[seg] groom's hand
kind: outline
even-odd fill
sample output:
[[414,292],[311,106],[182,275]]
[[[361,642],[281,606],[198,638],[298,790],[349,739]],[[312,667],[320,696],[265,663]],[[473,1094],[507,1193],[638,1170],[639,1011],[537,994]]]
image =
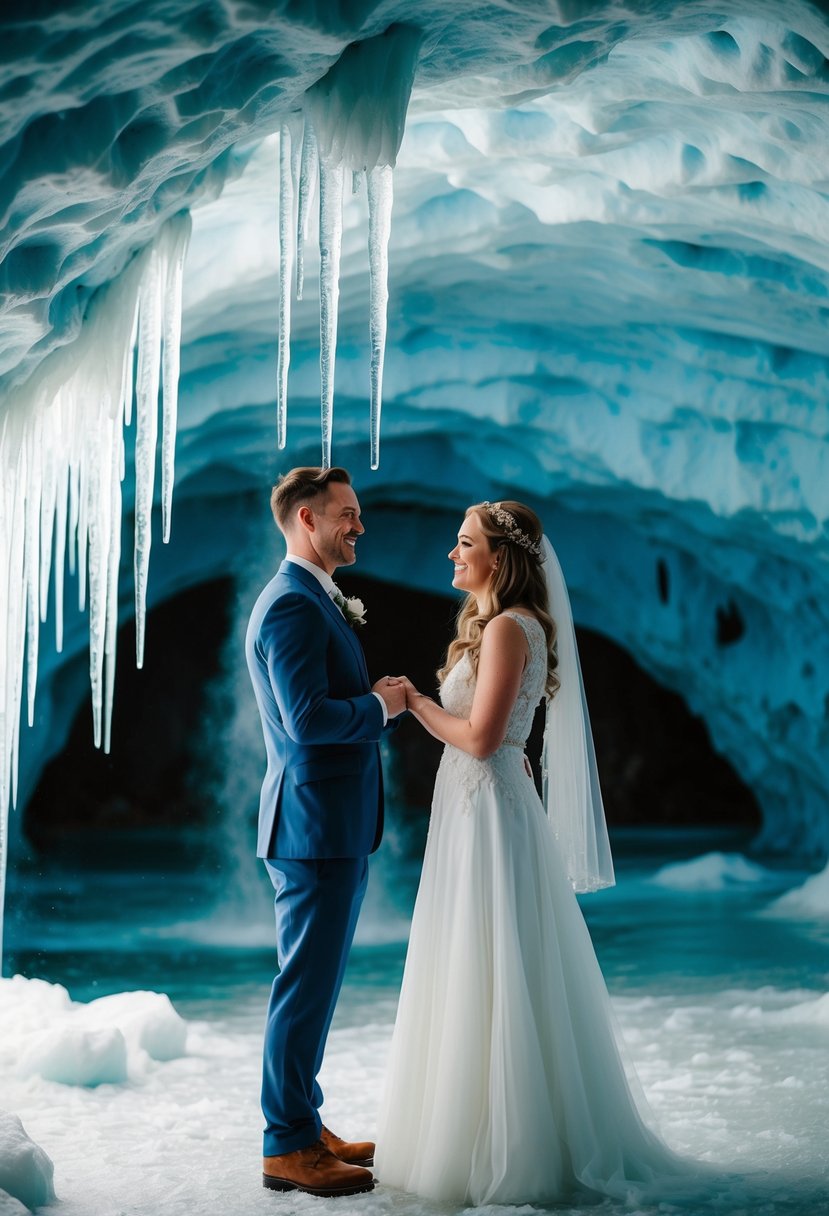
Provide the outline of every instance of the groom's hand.
[[396,677],[386,676],[376,682],[371,691],[378,694],[385,703],[389,718],[396,717],[406,709],[406,694],[404,684]]

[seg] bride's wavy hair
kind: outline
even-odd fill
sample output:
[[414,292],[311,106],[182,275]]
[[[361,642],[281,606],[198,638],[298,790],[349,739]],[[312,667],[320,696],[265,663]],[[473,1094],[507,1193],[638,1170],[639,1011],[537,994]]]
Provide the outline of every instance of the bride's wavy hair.
[[549,699],[555,695],[560,683],[557,674],[556,625],[550,614],[546,582],[541,557],[537,555],[543,532],[542,525],[536,514],[524,504],[511,500],[503,500],[494,505],[513,517],[518,528],[537,550],[533,553],[510,536],[508,528],[481,503],[468,507],[466,516],[475,514],[493,552],[500,551],[500,559],[491,579],[488,613],[479,612],[477,599],[471,594],[466,597],[458,613],[455,637],[449,646],[444,664],[436,673],[441,684],[464,654],[468,653],[473,670],[477,671],[483,632],[488,622],[505,610],[520,606],[529,609],[541,623],[546,637],[548,655],[546,693]]

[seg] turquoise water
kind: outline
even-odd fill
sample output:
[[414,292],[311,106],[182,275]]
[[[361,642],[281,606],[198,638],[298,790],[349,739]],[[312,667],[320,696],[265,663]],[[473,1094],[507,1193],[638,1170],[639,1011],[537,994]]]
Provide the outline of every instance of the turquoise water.
[[[197,838],[146,836],[120,841],[94,841],[10,870],[4,975],[19,973],[65,984],[79,1000],[130,987],[159,988],[178,1001],[233,1002],[248,990],[270,982],[274,961],[270,924],[270,887],[256,862],[233,883],[247,886],[243,902],[228,887],[227,877]],[[631,831],[614,835],[617,887],[580,899],[610,991],[623,994],[670,990],[677,994],[765,986],[825,990],[829,985],[829,928],[758,916],[776,895],[803,880],[805,872],[770,862],[767,883],[713,892],[672,891],[649,881],[660,866],[714,851],[741,852],[750,839],[737,833]],[[356,999],[359,991],[396,993],[405,954],[405,930],[417,885],[417,862],[386,858],[381,852],[373,861],[371,888],[346,979],[347,997]]]

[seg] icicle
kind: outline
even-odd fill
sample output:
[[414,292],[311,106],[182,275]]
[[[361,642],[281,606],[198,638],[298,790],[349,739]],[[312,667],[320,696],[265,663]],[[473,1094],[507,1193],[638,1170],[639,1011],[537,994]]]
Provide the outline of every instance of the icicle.
[[70,459],[68,476],[69,482],[69,569],[70,575],[74,576],[77,563],[78,529],[80,493],[80,476],[78,464]]
[[122,428],[118,425],[115,430],[115,441],[112,448],[112,465],[110,478],[111,492],[110,516],[112,523],[109,540],[105,644],[104,734],[104,752],[109,755],[111,746],[111,729],[114,694],[118,623],[118,577],[120,564],[121,544],[120,525],[122,501],[121,483],[122,477],[121,467],[123,448]]
[[109,551],[109,517],[110,495],[109,481],[110,461],[106,455],[108,433],[112,424],[100,417],[90,421],[84,436],[90,472],[88,487],[89,501],[89,559],[88,563],[90,636],[89,663],[92,704],[94,742],[97,749],[101,747],[103,692],[102,687],[104,647],[106,633],[107,579],[107,555]]
[[132,421],[133,395],[134,385],[134,369],[136,349],[138,337],[138,323],[140,295],[135,300],[130,340],[125,355],[125,366],[123,381],[125,386],[124,399],[124,426],[129,427]]
[[287,388],[290,357],[291,299],[293,263],[293,249],[295,238],[294,215],[294,184],[292,170],[292,131],[288,121],[281,124],[279,162],[279,261],[280,273],[279,296],[279,323],[277,389],[277,445],[280,450],[284,449],[286,444],[287,412]]
[[340,254],[342,239],[342,196],[345,172],[350,171],[352,193],[358,193],[363,172],[369,180],[371,287],[371,463],[377,469],[388,290],[388,249],[392,191],[391,174],[400,147],[423,31],[401,23],[392,23],[383,33],[349,44],[328,71],[305,94],[303,105],[306,120],[298,214],[297,297],[301,299],[303,282],[302,242],[308,211],[307,204],[314,158],[319,164],[320,200],[320,333],[322,466],[330,467]]
[[84,612],[86,605],[88,540],[88,489],[89,471],[86,461],[81,460],[79,467],[79,491],[77,537],[78,579],[79,611]]
[[370,340],[371,352],[370,375],[370,461],[372,470],[379,467],[380,428],[382,404],[382,387],[387,326],[388,286],[388,249],[391,227],[391,215],[393,199],[393,179],[391,166],[378,166],[367,173],[367,192],[369,211],[370,318]]
[[52,552],[56,508],[57,482],[54,450],[51,443],[44,452],[43,465],[43,479],[41,495],[40,528],[40,621],[45,622],[47,617],[48,603],[49,572]]
[[[167,228],[172,232],[172,245],[167,266],[163,297],[162,414],[162,535],[164,544],[170,540],[177,416],[180,352],[183,264],[191,229],[190,215],[176,217]],[[127,388],[131,393],[131,383]]]
[[136,633],[136,663],[139,668],[143,667],[148,572],[152,533],[152,513],[158,421],[159,364],[161,338],[161,277],[158,253],[153,249],[141,288],[139,308],[139,344],[136,392],[135,491],[135,537],[134,560]]
[[55,627],[56,649],[60,654],[63,649],[64,609],[64,580],[67,520],[67,499],[69,479],[69,463],[62,463],[57,487],[56,502],[55,546],[54,570],[55,574]]
[[321,389],[322,468],[329,468],[331,464],[333,401],[339,291],[339,276],[342,234],[343,167],[339,165],[333,166],[320,161],[320,353]]
[[27,483],[24,507],[25,546],[24,553],[24,576],[26,596],[26,665],[28,724],[33,727],[39,642],[40,604],[39,578],[40,574],[40,502],[41,496],[42,420],[37,414],[27,436],[26,479]]
[[307,238],[308,223],[318,172],[318,156],[316,136],[306,115],[302,148],[297,211],[297,230],[296,297],[298,301],[302,300],[304,281],[304,243]]
[[11,770],[11,802],[16,803],[18,779],[20,710],[22,695],[26,610],[25,550],[25,497],[28,492],[28,474],[25,444],[21,444],[18,481],[23,493],[14,503],[11,544],[12,551],[9,566],[9,595],[11,603],[11,627],[10,632],[14,647],[11,654],[7,655],[8,666],[11,672],[11,719],[10,724]]

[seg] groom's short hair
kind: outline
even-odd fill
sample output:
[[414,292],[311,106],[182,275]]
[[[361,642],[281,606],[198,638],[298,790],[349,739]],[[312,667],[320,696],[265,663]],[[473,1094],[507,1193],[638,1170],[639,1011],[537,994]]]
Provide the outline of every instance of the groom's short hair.
[[277,524],[283,532],[295,509],[300,503],[309,502],[326,493],[328,486],[332,483],[351,484],[350,474],[343,467],[333,467],[325,469],[318,467],[298,467],[281,476],[271,492],[271,509]]

